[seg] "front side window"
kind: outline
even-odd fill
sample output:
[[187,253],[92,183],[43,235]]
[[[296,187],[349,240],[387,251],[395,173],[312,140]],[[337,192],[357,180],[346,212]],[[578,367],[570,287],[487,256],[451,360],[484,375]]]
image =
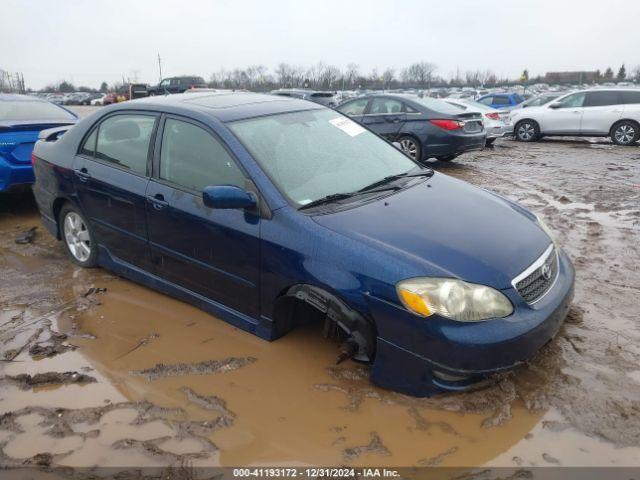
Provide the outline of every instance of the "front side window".
[[355,116],[363,114],[368,102],[368,99],[362,99],[354,100],[338,108],[338,110],[346,115]]
[[394,99],[380,98],[374,98],[372,101],[369,113],[372,114],[397,114],[402,113],[402,103],[399,101]]
[[232,185],[244,188],[245,184],[245,179],[244,175],[228,152],[214,136],[205,130],[193,124],[169,118],[165,123],[162,139],[159,174],[160,178],[187,189],[201,192],[206,186],[227,185]]
[[231,130],[245,146],[278,188],[296,206],[302,206],[331,194],[353,192],[391,175],[407,172],[417,167],[415,163],[393,146],[348,118],[328,109],[323,109],[274,115],[228,123]]
[[588,92],[585,99],[584,104],[585,107],[600,106],[607,106],[616,105],[621,103],[619,92],[613,91],[599,91],[597,92]]
[[583,106],[585,97],[585,92],[579,92],[581,93],[576,93],[568,96],[558,102],[561,108],[578,108]]
[[126,115],[116,115],[108,118],[99,125],[95,157],[104,161],[139,174],[145,175],[147,170],[147,161],[150,141],[155,123],[155,116],[128,114]]
[[170,79],[164,79],[166,80],[162,80],[162,83],[161,81],[160,86],[169,86],[170,82]]

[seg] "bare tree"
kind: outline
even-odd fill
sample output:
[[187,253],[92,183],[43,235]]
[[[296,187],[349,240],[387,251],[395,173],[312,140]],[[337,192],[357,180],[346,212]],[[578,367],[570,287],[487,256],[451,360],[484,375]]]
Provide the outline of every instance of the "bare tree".
[[349,63],[346,68],[345,75],[345,81],[351,86],[355,85],[358,79],[359,75],[359,65],[355,63]]
[[325,65],[323,69],[320,73],[320,78],[319,87],[331,89],[336,84],[341,77],[342,73],[339,68],[333,65]]
[[436,71],[437,67],[434,63],[428,62],[419,62],[412,64],[403,70],[402,76],[406,81],[415,83],[419,86],[425,86],[430,87],[433,74]]
[[384,86],[385,89],[389,89],[391,85],[391,84],[395,79],[395,69],[391,67],[388,68],[383,71],[382,75],[382,79]]

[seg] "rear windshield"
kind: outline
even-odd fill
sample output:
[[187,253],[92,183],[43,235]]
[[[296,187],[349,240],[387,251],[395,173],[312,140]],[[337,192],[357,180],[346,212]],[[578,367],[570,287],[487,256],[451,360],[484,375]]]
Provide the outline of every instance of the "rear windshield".
[[416,96],[414,99],[412,96],[411,100],[422,105],[431,110],[440,113],[455,115],[459,114],[461,109],[446,102],[442,100],[426,97],[421,98]]
[[0,102],[0,121],[7,120],[17,120],[21,121],[38,120],[75,120],[75,117],[69,112],[49,102],[33,101],[26,101],[4,100]]

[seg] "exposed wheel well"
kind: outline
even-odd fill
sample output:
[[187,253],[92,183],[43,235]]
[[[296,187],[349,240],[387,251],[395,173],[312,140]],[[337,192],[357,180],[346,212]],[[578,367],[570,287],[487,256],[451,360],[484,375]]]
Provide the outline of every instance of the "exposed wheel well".
[[640,128],[640,123],[638,123],[638,121],[631,119],[620,119],[615,122],[610,129],[609,134],[609,136],[612,136],[617,125],[618,125],[623,122],[629,122],[634,124],[639,130]]
[[339,332],[345,336],[347,342],[352,342],[357,348],[353,356],[355,360],[371,362],[375,355],[376,333],[374,324],[335,295],[319,287],[307,284],[297,284],[286,289],[275,301],[273,318],[275,335],[276,338],[284,335],[296,327],[307,323],[320,321],[324,322],[324,334],[329,335],[333,329]]

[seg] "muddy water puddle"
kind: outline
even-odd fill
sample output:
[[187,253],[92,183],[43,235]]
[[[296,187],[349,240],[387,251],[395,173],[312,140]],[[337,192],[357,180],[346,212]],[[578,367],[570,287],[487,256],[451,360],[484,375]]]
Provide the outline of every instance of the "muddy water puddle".
[[637,294],[640,290],[638,220],[640,174],[634,152],[628,149],[587,148],[587,155],[572,143],[540,143],[529,149],[506,141],[485,152],[436,168],[517,200],[546,218],[573,259],[578,275],[575,304],[560,335],[528,365],[481,391],[419,400],[376,388],[368,381],[368,367],[350,361],[336,367],[337,344],[323,338],[320,325],[308,325],[271,344],[243,332],[195,308],[104,272],[75,268],[66,259],[61,246],[40,227],[33,244],[17,245],[12,240],[27,228],[39,224],[33,205],[23,200],[20,207],[0,205],[0,349],[3,360],[0,364],[0,465],[36,464],[79,466],[206,465],[314,465],[467,466],[639,465],[640,461],[640,337],[637,315]]

